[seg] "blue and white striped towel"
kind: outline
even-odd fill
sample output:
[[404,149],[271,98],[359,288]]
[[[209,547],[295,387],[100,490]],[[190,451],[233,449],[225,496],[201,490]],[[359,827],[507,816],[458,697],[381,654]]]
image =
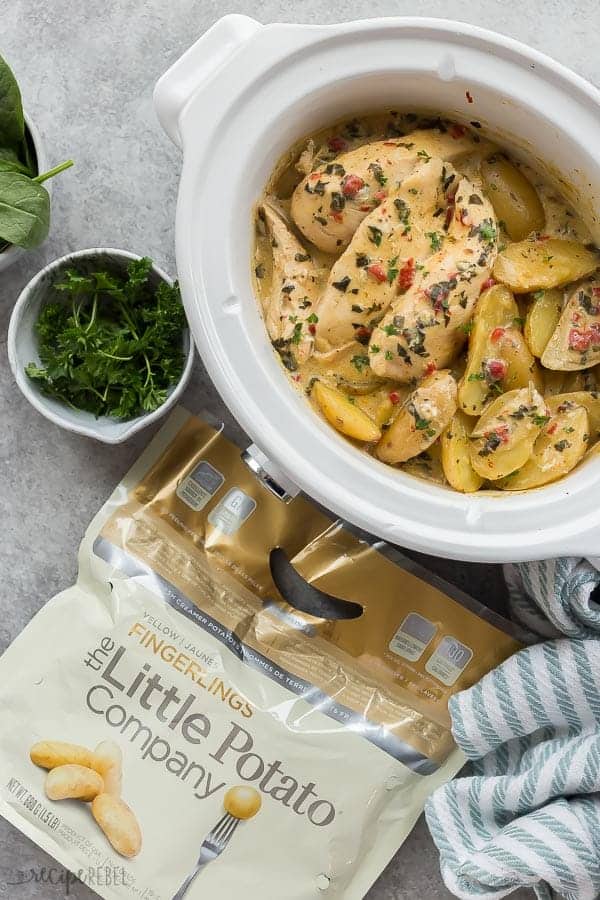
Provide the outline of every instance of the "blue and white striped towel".
[[587,560],[564,559],[506,567],[513,618],[529,635],[529,640],[545,640],[519,652],[468,690],[452,698],[450,708],[455,739],[470,760],[462,776],[435,792],[425,808],[429,828],[440,851],[442,876],[449,890],[460,898],[502,898],[520,887],[534,887],[538,898],[564,897],[570,900],[593,900],[600,897],[600,604],[592,600],[592,592],[600,583],[600,572]]

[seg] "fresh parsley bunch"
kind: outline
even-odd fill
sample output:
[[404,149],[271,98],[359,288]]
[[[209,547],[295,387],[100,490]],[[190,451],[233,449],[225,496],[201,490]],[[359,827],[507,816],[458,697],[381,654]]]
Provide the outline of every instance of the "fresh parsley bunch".
[[43,307],[36,325],[42,367],[31,362],[25,369],[27,375],[38,382],[44,393],[75,408],[93,413],[96,417],[107,416],[125,420],[156,409],[165,401],[169,389],[181,376],[184,364],[182,334],[186,321],[177,284],[171,287],[163,281],[155,288],[150,282],[152,262],[148,257],[129,263],[126,276],[103,270],[86,274],[70,268],[53,288],[61,297]]
[[73,165],[71,159],[44,173],[39,173],[32,142],[26,129],[19,87],[9,66],[0,55],[0,253],[12,244],[28,249],[39,245],[47,237],[50,220],[50,199],[43,182]]

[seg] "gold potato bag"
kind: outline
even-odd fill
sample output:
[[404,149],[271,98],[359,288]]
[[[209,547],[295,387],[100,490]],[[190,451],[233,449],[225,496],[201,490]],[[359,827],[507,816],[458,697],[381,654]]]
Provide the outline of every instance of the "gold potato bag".
[[[452,693],[467,687],[518,648],[505,623],[415,566],[390,548],[369,545],[299,496],[287,505],[257,480],[222,433],[178,409],[93,520],[81,544],[77,583],[48,602],[0,660],[0,813],[74,873],[109,872],[91,885],[102,897],[173,900],[200,858],[204,863],[184,894],[189,900],[361,898],[408,835],[432,790],[454,776],[464,762],[452,741],[447,705]],[[45,796],[46,771],[30,760],[30,748],[39,741],[66,741],[93,750],[100,742],[113,741],[123,753],[122,801],[105,794],[94,806],[76,799],[52,801]],[[356,604],[354,619],[326,618],[304,611],[304,602],[277,589],[300,580],[327,597]],[[219,823],[232,833],[220,856],[200,851],[204,840]]]

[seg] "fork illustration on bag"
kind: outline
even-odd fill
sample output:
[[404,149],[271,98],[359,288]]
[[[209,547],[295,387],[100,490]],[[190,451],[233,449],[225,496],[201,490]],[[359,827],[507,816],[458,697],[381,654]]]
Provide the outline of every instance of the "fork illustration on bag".
[[241,820],[251,818],[260,810],[261,800],[259,793],[253,788],[246,786],[238,786],[228,790],[224,798],[224,807],[226,812],[206,836],[201,845],[199,855],[195,866],[186,878],[172,900],[183,900],[196,876],[206,865],[214,860],[223,853]]
[[195,867],[186,878],[172,900],[182,900],[194,880],[202,868],[207,864],[211,862],[225,850],[240,820],[226,812],[205,838],[201,846],[199,856]]

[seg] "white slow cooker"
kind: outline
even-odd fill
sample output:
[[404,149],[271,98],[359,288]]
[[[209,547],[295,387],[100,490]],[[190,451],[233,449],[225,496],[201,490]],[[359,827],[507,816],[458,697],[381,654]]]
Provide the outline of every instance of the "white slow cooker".
[[393,543],[450,558],[495,562],[540,559],[563,554],[600,556],[600,455],[593,456],[565,479],[544,488],[520,494],[483,493],[465,496],[372,461],[324,424],[288,382],[267,337],[251,284],[252,209],[279,157],[300,137],[343,116],[389,106],[440,111],[459,121],[477,120],[515,153],[525,149],[543,161],[552,175],[564,178],[599,243],[600,225],[594,217],[600,210],[600,92],[558,63],[519,43],[489,31],[446,20],[395,18],[318,26],[275,24],[264,26],[246,16],[232,15],[220,19],[158,82],[154,100],[162,125],[184,154],[176,227],[177,264],[185,306],[197,345],[209,373],[225,402],[260,450],[254,450],[254,465],[293,492],[294,484],[343,518]]

